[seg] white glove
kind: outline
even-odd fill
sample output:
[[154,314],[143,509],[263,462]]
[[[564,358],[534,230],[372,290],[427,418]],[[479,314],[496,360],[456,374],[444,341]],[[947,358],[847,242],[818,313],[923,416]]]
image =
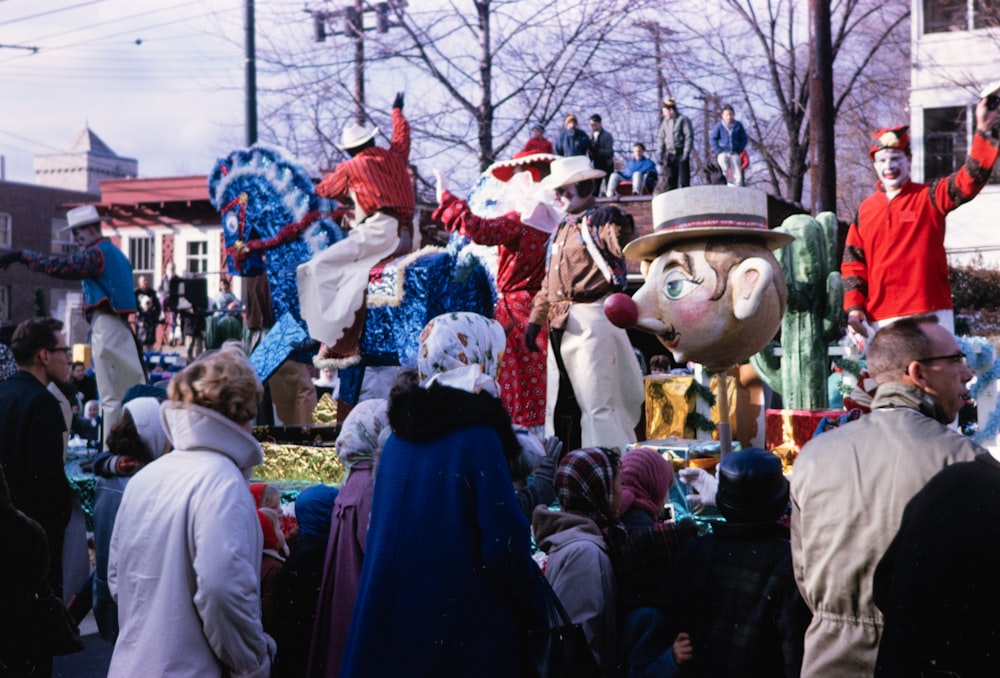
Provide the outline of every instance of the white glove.
[[717,477],[701,468],[686,468],[680,470],[678,474],[681,481],[692,488],[696,493],[687,495],[687,499],[693,508],[702,508],[706,506],[715,506],[718,483]]
[[436,199],[439,204],[442,202],[444,192],[448,190],[449,186],[447,180],[437,168],[432,170],[436,180]]

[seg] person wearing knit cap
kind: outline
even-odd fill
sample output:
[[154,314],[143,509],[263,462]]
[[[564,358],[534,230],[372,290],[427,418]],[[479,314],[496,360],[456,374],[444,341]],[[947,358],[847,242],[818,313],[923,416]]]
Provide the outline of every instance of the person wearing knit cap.
[[295,499],[294,508],[299,535],[279,573],[275,587],[272,628],[278,651],[272,669],[272,678],[301,678],[307,675],[307,663],[317,610],[323,572],[324,557],[330,532],[332,513],[339,493],[338,488],[320,484],[303,489]]
[[309,670],[307,675],[335,675],[339,669],[364,560],[375,479],[376,458],[382,449],[381,434],[389,430],[388,403],[384,398],[360,401],[345,418],[336,442],[338,455],[348,470],[340,492],[334,503],[333,514],[323,544],[318,585],[320,589],[309,654]]
[[436,316],[421,332],[417,358],[417,379],[407,376],[390,393],[389,420],[393,430],[382,451],[375,484],[361,576],[339,673],[343,678],[408,675],[453,675],[520,676],[528,659],[522,633],[545,624],[545,605],[537,569],[532,561],[529,525],[517,502],[507,462],[521,453],[508,416],[498,396],[497,371],[506,339],[502,325],[479,314],[461,312]]
[[523,148],[521,152],[535,154],[540,153],[555,154],[553,144],[544,136],[545,132],[544,125],[538,122],[531,125],[530,132],[530,137]]
[[565,157],[574,156],[588,156],[592,145],[590,137],[584,132],[578,128],[578,122],[575,115],[571,114],[565,118],[564,124],[564,128],[560,133],[555,144],[555,151],[556,155]]
[[681,631],[689,634],[693,645],[693,659],[683,664],[683,675],[706,676],[739,675],[799,677],[805,631],[811,616],[797,589],[793,572],[788,529],[778,521],[788,507],[789,483],[783,476],[780,459],[759,447],[725,454],[717,468],[718,484],[717,505],[727,521],[713,525],[712,533],[696,539],[681,552],[672,577],[672,595],[665,609],[669,621],[660,641],[670,644]]
[[975,127],[968,159],[956,172],[928,183],[913,182],[910,176],[911,153],[908,125],[876,130],[869,154],[878,178],[877,190],[860,205],[855,223],[849,227],[841,268],[844,285],[844,307],[852,333],[861,341],[883,325],[905,317],[929,313],[937,315],[941,324],[954,333],[954,317],[948,266],[944,242],[947,214],[977,196],[989,180],[1000,146],[997,126],[998,110],[987,105],[988,97],[984,95],[975,108]]

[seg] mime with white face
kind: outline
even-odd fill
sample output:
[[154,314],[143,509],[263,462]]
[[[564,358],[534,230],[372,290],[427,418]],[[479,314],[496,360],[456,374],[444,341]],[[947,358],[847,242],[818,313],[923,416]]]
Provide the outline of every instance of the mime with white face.
[[944,326],[954,333],[954,321],[947,261],[944,245],[945,215],[976,196],[987,182],[998,153],[997,110],[987,105],[988,98],[982,98],[976,108],[976,127],[970,152],[963,166],[951,175],[926,184],[912,181],[910,175],[910,143],[907,125],[875,131],[869,154],[878,178],[877,191],[863,202],[848,234],[841,269],[845,289],[844,306],[851,330],[867,337],[869,327],[873,329],[901,318],[933,312]]

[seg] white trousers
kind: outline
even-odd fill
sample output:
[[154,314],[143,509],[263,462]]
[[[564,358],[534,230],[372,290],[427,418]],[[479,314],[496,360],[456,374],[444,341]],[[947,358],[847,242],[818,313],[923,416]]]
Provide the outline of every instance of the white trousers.
[[[644,385],[639,365],[625,330],[615,327],[605,317],[602,300],[591,303],[574,303],[571,307],[559,350],[581,412],[581,446],[617,447],[624,452],[625,445],[636,441],[635,428],[639,421],[644,403]],[[558,395],[559,373],[554,352],[550,350],[547,357],[547,395],[545,429],[547,437],[554,435],[554,410]]]

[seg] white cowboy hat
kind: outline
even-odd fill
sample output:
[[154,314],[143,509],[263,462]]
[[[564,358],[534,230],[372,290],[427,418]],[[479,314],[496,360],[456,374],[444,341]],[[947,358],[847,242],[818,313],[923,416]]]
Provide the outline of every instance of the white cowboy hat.
[[541,185],[547,189],[555,189],[590,179],[597,179],[602,178],[606,175],[605,171],[594,169],[586,156],[572,156],[555,159],[551,164],[549,176],[542,180]]
[[65,231],[91,224],[95,224],[108,220],[109,217],[100,216],[95,205],[85,205],[68,210],[66,217],[68,224],[60,231]]
[[371,131],[366,130],[365,127],[356,123],[351,123],[344,128],[342,134],[342,141],[339,147],[342,150],[347,150],[355,148],[362,145],[375,137],[378,132],[378,127],[374,127]]
[[670,249],[670,245],[680,241],[725,236],[760,238],[769,249],[781,248],[794,240],[794,235],[768,229],[767,193],[756,189],[728,186],[707,185],[679,189],[659,194],[652,200],[653,233],[639,237],[626,245],[623,252],[626,257],[634,261],[651,260]]

